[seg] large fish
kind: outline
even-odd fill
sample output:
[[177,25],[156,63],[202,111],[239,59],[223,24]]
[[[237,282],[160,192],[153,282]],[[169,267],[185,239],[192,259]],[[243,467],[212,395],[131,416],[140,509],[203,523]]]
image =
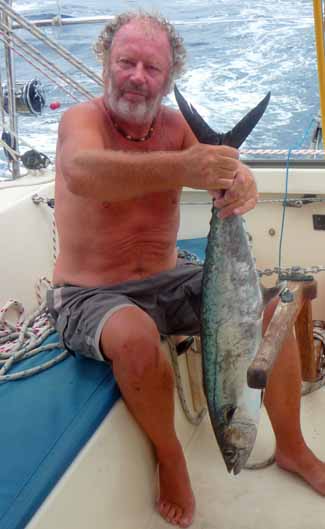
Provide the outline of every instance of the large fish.
[[[247,461],[254,445],[257,433],[261,401],[261,394],[259,390],[249,388],[247,384],[247,369],[255,355],[260,343],[262,331],[263,296],[242,217],[234,215],[222,220],[218,216],[218,209],[213,206],[203,271],[201,318],[201,332],[204,388],[211,422],[228,471],[238,474]],[[267,107],[270,97],[270,93],[230,131],[224,134],[213,131],[204,121],[195,109],[187,103],[175,86],[175,96],[180,109],[199,142],[217,145],[225,144],[238,148],[256,125]]]

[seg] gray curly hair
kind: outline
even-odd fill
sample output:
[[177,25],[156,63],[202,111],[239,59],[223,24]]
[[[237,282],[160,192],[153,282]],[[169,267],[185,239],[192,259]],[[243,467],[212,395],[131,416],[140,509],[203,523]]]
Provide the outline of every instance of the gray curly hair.
[[170,87],[174,80],[180,77],[185,69],[186,53],[182,38],[178,35],[173,25],[165,18],[159,14],[150,13],[140,10],[137,12],[126,12],[117,16],[112,20],[108,22],[100,34],[97,41],[94,46],[94,50],[98,60],[104,65],[108,59],[114,37],[120,28],[132,21],[138,20],[157,25],[166,32],[171,48],[173,62],[170,77]]

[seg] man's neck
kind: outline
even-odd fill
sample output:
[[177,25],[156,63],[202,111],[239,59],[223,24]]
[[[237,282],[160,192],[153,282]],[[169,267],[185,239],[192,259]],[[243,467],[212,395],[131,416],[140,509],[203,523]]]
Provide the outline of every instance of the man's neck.
[[141,123],[137,123],[133,121],[129,121],[122,118],[114,113],[105,100],[103,100],[106,111],[107,112],[114,127],[117,131],[120,134],[126,139],[130,141],[139,141],[137,142],[145,141],[153,135],[157,121],[158,116],[160,112],[160,108],[154,117],[150,117]]

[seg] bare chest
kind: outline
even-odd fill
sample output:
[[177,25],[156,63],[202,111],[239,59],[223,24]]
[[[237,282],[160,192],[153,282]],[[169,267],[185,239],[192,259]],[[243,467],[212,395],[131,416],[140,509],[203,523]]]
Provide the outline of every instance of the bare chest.
[[104,237],[115,238],[123,235],[125,237],[129,236],[140,237],[155,232],[163,234],[164,232],[173,231],[178,228],[179,208],[180,191],[172,191],[161,193],[151,193],[133,200],[110,203],[106,201],[89,201],[83,211],[83,215],[85,222],[84,228],[88,227],[99,238]]

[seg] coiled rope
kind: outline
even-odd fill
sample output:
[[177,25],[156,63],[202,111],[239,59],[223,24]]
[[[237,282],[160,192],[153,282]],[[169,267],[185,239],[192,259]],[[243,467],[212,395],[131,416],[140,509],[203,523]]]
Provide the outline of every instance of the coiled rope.
[[[0,309],[0,365],[2,366],[0,370],[0,383],[21,379],[37,374],[57,364],[65,359],[69,356],[68,350],[63,350],[53,358],[37,366],[31,368],[9,373],[13,366],[19,362],[25,360],[45,351],[62,348],[62,344],[58,342],[42,345],[43,341],[49,336],[55,333],[55,329],[50,321],[46,306],[46,301],[42,301],[41,288],[49,288],[50,282],[45,278],[41,278],[36,286],[36,293],[39,307],[30,315],[26,317],[23,305],[18,301],[11,299]],[[10,312],[15,313],[17,320],[15,324],[11,323],[8,318]]]

